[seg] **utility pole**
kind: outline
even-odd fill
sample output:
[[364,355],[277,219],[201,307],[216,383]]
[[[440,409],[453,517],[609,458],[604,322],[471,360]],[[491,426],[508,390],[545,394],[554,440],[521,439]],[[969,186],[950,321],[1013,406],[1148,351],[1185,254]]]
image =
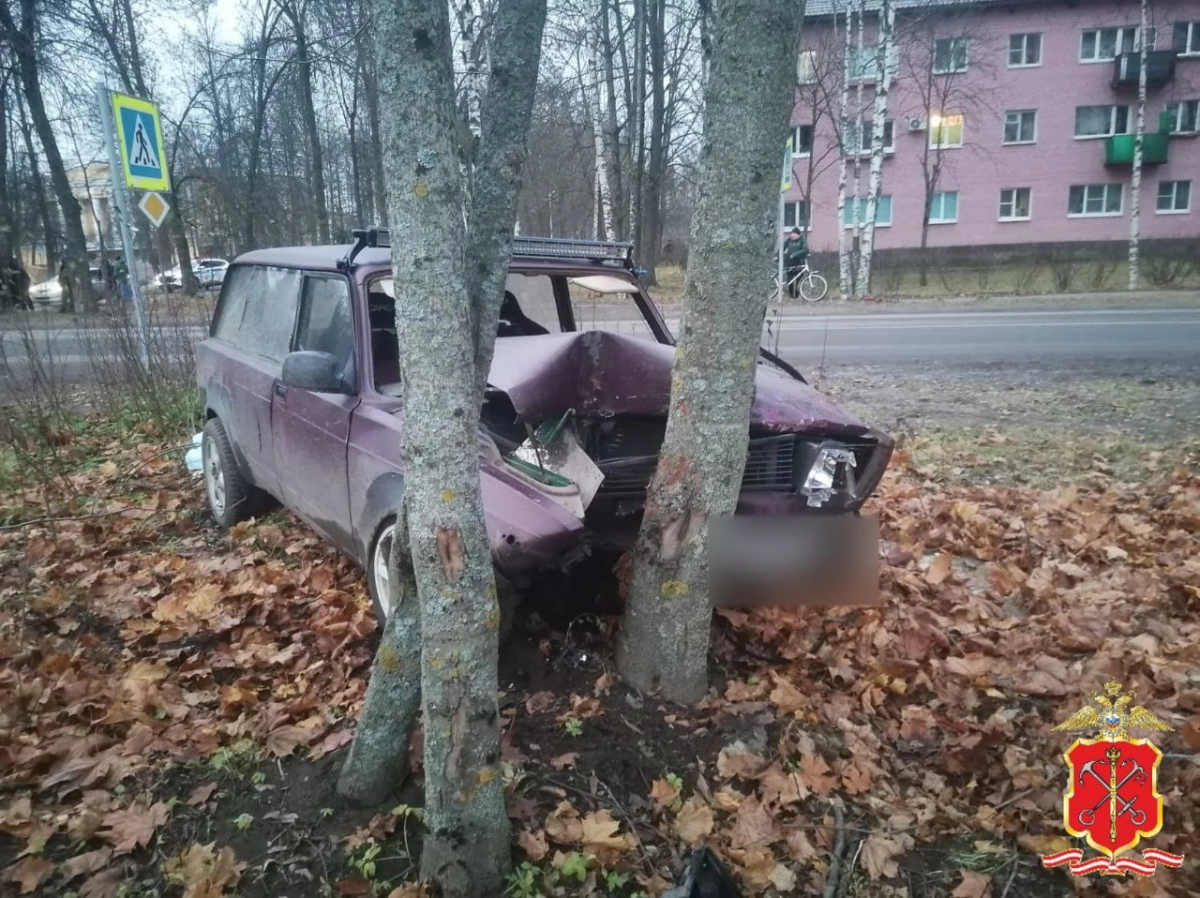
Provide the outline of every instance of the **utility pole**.
[[144,307],[142,301],[137,273],[137,263],[130,220],[130,197],[124,181],[123,170],[116,144],[116,128],[112,106],[112,94],[108,88],[101,84],[96,89],[101,118],[104,141],[108,156],[115,212],[119,225],[137,327],[139,358],[144,370],[149,370],[148,334]]
[[1147,75],[1148,53],[1147,45],[1148,23],[1148,0],[1140,0],[1140,24],[1138,42],[1139,61],[1138,78],[1138,98],[1131,180],[1131,199],[1130,236],[1128,252],[1128,264],[1129,270],[1128,289],[1132,291],[1139,289],[1140,277],[1140,212],[1142,172],[1144,161],[1145,115],[1147,92]]

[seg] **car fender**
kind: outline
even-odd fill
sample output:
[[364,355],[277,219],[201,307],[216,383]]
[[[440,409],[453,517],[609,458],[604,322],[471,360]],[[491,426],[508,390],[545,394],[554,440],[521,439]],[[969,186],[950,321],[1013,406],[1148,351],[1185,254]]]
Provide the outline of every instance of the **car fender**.
[[218,381],[210,378],[206,385],[201,388],[201,399],[205,412],[205,420],[215,417],[221,420],[230,439],[231,448],[243,477],[253,482],[253,476],[236,434],[230,432],[230,423],[232,419],[232,399],[226,387]]
[[365,568],[369,562],[371,543],[379,527],[385,519],[394,515],[401,506],[404,495],[404,475],[396,471],[390,471],[381,474],[371,483],[364,498],[362,509],[355,523],[354,537],[358,553],[360,565]]

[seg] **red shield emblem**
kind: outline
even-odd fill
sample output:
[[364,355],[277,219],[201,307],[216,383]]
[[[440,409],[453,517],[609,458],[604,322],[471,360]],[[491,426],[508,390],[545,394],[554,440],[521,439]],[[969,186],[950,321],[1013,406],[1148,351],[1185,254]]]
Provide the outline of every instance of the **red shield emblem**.
[[1157,792],[1157,772],[1162,756],[1158,748],[1147,740],[1112,741],[1081,739],[1074,743],[1064,756],[1069,768],[1070,782],[1064,797],[1064,822],[1066,830],[1073,836],[1085,838],[1090,846],[1112,858],[1136,846],[1141,838],[1155,836],[1162,827],[1163,797]]

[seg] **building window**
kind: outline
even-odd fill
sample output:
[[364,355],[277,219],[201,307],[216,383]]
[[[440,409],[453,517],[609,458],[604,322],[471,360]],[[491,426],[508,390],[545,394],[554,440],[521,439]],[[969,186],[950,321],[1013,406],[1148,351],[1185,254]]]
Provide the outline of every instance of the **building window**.
[[999,221],[1028,221],[1031,216],[1031,189],[1026,187],[1020,188],[1005,188],[1000,190]]
[[1129,106],[1101,105],[1097,106],[1076,106],[1075,127],[1075,138],[1104,137],[1128,133]]
[[1008,68],[1039,66],[1041,63],[1042,35],[1038,33],[1010,34]]
[[865,45],[861,48],[856,46],[849,49],[849,76],[851,81],[872,81],[877,79],[880,59],[880,53],[878,45]]
[[1200,55],[1200,21],[1175,23],[1173,34],[1173,49],[1176,54],[1183,56],[1195,56]]
[[[872,152],[874,122],[870,119],[861,119],[857,121],[846,121],[844,128],[844,140],[846,155],[857,155],[868,154]],[[890,119],[885,121],[884,127],[883,146],[884,152],[889,153],[894,152],[894,123]]]
[[946,115],[932,114],[929,120],[930,132],[930,146],[934,148],[954,148],[963,146],[964,115],[960,114],[950,114]]
[[1197,132],[1200,119],[1200,100],[1188,100],[1169,103],[1166,108],[1169,124],[1169,131],[1173,134],[1191,134]]
[[1036,142],[1036,110],[1031,110],[1006,111],[1004,131],[1004,144],[1031,144]]
[[794,127],[792,135],[792,151],[794,157],[805,157],[811,155],[813,143],[813,125],[802,124]]
[[958,191],[945,191],[943,192],[936,192],[930,197],[929,224],[945,224],[958,222]]
[[968,38],[944,38],[935,40],[933,67],[933,74],[948,74],[966,72],[968,65]]
[[807,231],[810,225],[810,215],[809,204],[807,200],[784,202],[784,226],[785,230],[798,227]]
[[1122,214],[1123,186],[1119,184],[1072,185],[1069,190],[1069,216],[1112,216]]
[[800,85],[809,85],[817,83],[816,66],[816,50],[803,50],[798,54],[797,61],[797,83]]
[[[844,213],[844,227],[853,227],[857,218],[857,222],[861,226],[865,223],[867,210],[867,197],[847,198]],[[881,195],[877,197],[875,222],[876,226],[890,226],[892,222],[892,198],[888,195]]]
[[1080,57],[1080,62],[1102,62],[1114,60],[1118,55],[1138,50],[1137,39],[1138,27],[1131,27],[1085,30],[1082,35]]
[[1161,214],[1178,214],[1190,212],[1191,181],[1187,180],[1161,181],[1158,187],[1156,211]]

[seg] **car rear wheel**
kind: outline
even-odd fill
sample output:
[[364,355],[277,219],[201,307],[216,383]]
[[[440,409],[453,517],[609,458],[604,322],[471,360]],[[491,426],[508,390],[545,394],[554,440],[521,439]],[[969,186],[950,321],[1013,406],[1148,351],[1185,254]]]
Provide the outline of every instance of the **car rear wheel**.
[[248,519],[266,508],[270,500],[264,493],[247,483],[236,461],[229,438],[219,419],[213,417],[204,426],[202,438],[202,471],[210,510],[216,523],[223,528],[228,528],[242,520]]
[[[368,588],[380,625],[386,620],[390,607],[390,580],[389,561],[395,534],[395,519],[388,519],[380,527],[372,544],[367,567]],[[511,582],[498,571],[494,571],[500,611],[499,636],[502,645],[511,634],[520,600],[519,594]]]

